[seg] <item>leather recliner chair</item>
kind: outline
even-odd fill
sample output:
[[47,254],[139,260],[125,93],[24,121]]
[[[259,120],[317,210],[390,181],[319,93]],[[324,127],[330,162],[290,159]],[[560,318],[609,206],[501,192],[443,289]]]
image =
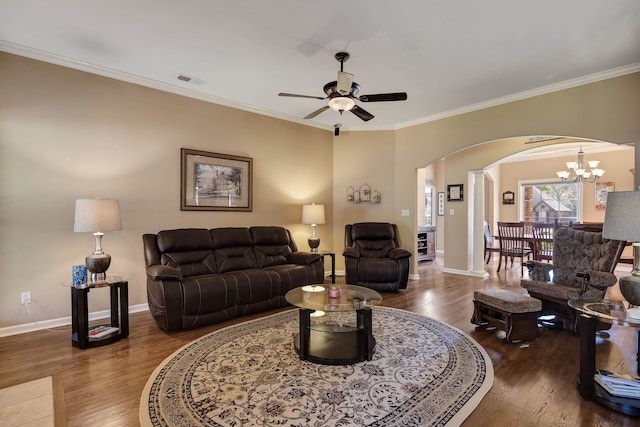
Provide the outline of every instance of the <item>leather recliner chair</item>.
[[349,224],[345,226],[345,248],[343,254],[345,258],[345,279],[347,284],[361,286],[373,289],[377,291],[396,291],[407,288],[410,265],[410,258],[413,254],[408,249],[400,247],[398,236],[398,230],[396,224],[372,222]]

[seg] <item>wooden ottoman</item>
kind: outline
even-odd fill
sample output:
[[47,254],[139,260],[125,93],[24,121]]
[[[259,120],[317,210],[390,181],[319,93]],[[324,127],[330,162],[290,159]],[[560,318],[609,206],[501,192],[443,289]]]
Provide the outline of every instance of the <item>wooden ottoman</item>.
[[504,331],[508,342],[527,340],[533,340],[540,335],[537,319],[542,307],[541,301],[524,294],[520,294],[501,289],[474,290],[474,311],[471,322],[478,325],[477,329],[484,328],[490,325]]

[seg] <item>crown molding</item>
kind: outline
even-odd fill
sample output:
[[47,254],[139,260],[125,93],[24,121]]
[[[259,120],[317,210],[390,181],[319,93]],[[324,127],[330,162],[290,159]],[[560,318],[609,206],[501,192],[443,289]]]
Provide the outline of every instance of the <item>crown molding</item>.
[[[16,44],[0,40],[0,50],[9,53],[118,80],[170,93],[249,112],[317,128],[333,131],[333,127],[305,120],[212,95],[202,93],[191,89],[162,82],[148,78],[108,68]],[[414,120],[399,123],[391,128],[381,127],[354,128],[348,129],[343,127],[342,131],[373,131],[396,130],[414,126],[447,118],[505,104],[605,80],[629,74],[640,71],[640,63],[637,63],[549,85],[470,105]]]
[[44,51],[0,40],[0,50],[9,53],[81,71],[162,91],[228,107],[304,125],[333,131],[333,126],[330,127],[322,124],[309,122],[302,119],[289,116],[242,103],[196,91],[191,89],[171,84],[125,72],[85,62]]
[[451,110],[423,118],[405,122],[398,124],[394,129],[401,129],[451,117],[476,111],[534,97],[564,90],[617,77],[634,73],[640,71],[640,63],[637,63],[620,67],[589,75],[576,78],[526,91],[521,92]]

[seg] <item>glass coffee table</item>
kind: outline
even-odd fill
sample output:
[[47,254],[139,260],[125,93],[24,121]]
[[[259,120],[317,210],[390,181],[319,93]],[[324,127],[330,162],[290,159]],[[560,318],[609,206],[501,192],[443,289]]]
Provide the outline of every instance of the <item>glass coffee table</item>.
[[308,285],[291,290],[285,296],[287,301],[300,309],[299,333],[294,338],[295,347],[301,359],[321,364],[332,365],[348,365],[372,359],[375,349],[376,342],[372,332],[372,307],[381,304],[382,296],[374,290],[357,286],[340,284],[331,286],[319,285]]

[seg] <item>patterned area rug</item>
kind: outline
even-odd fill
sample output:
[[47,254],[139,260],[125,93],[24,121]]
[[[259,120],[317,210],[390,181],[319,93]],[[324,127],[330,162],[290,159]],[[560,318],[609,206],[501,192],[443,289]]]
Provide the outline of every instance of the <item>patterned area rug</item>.
[[142,426],[283,426],[292,427],[315,426],[430,426],[458,425],[472,412],[493,385],[493,369],[488,355],[475,341],[460,331],[435,320],[398,309],[375,307],[373,311],[373,333],[377,343],[373,360],[345,366],[327,366],[300,360],[294,348],[293,337],[298,331],[298,309],[291,310],[228,327],[209,334],[185,346],[166,359],[152,374],[141,396],[140,419]]

